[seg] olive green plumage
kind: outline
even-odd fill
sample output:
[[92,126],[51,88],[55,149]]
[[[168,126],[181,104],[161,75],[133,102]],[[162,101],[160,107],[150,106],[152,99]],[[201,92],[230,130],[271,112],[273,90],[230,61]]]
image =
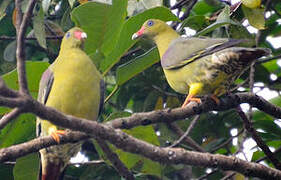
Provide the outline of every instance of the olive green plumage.
[[250,65],[255,59],[269,54],[270,50],[262,48],[254,48],[232,47],[241,43],[241,40],[216,39],[206,38],[186,38],[182,37],[164,22],[156,19],[150,19],[145,22],[139,31],[135,33],[131,38],[134,39],[141,37],[147,37],[153,40],[157,45],[161,59],[161,64],[168,82],[171,87],[176,91],[183,94],[189,94],[184,105],[185,105],[191,100],[195,99],[194,96],[199,95],[204,95],[209,94],[215,96],[219,96],[225,93],[234,82]]
[[[86,38],[86,34],[79,28],[73,28],[67,32],[63,38],[59,55],[52,65],[45,71],[41,78],[38,99],[42,103],[66,114],[91,120],[97,120],[98,114],[102,107],[103,99],[103,83],[101,74],[98,71],[92,61],[82,49],[84,40]],[[40,150],[42,170],[42,180],[58,180],[71,157],[75,155],[80,149],[81,143],[76,143],[74,144],[68,144],[53,146]],[[37,134],[43,136],[52,135],[55,140],[59,142],[59,138],[56,133],[63,128],[61,128],[53,124],[48,121],[37,118]]]

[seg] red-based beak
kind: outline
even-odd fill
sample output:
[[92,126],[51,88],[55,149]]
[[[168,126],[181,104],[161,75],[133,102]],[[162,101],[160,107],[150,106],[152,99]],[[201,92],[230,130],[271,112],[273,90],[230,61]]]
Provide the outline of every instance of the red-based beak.
[[138,38],[143,35],[145,28],[146,27],[142,26],[141,29],[132,35],[132,40],[134,40]]
[[87,34],[84,32],[79,31],[75,31],[74,33],[74,37],[79,40],[83,40],[87,38]]

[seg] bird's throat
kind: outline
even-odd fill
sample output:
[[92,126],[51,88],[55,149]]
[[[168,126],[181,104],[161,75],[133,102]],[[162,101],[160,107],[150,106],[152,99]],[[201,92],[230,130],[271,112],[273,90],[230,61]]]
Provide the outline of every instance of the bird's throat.
[[157,46],[159,51],[160,57],[162,57],[164,53],[165,53],[169,46],[172,41],[181,36],[178,33],[172,29],[169,29],[165,30],[166,31],[160,33],[154,37],[154,40]]

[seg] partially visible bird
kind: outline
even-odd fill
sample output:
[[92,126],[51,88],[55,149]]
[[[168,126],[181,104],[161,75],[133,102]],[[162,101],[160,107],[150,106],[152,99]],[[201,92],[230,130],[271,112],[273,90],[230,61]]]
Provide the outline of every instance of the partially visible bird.
[[[66,114],[91,120],[97,120],[98,115],[102,108],[103,100],[104,85],[101,74],[99,72],[92,61],[82,49],[84,41],[87,36],[80,28],[75,27],[69,30],[65,35],[62,41],[60,51],[57,58],[44,73],[41,78],[38,99],[42,103]],[[70,159],[73,156],[80,150],[81,143],[69,144],[57,145],[40,150],[41,158],[42,180],[57,180],[61,178],[62,173]],[[40,119],[38,116],[37,121],[37,135],[42,136],[50,135],[59,143],[60,139],[58,134],[64,134],[63,128],[58,127],[46,120]]]
[[254,48],[232,47],[242,42],[241,40],[237,40],[202,38],[186,38],[182,37],[174,30],[163,21],[155,19],[148,19],[142,26],[140,30],[133,34],[132,38],[133,40],[141,37],[147,37],[153,40],[157,45],[161,59],[161,64],[168,82],[171,87],[176,91],[183,94],[189,94],[182,106],[183,107],[187,105],[190,101],[202,102],[199,100],[201,99],[194,97],[198,95],[210,95],[218,104],[219,102],[217,96],[220,96],[227,92],[230,86],[244,71],[248,69],[252,62],[258,58],[270,54],[271,50],[263,48]]

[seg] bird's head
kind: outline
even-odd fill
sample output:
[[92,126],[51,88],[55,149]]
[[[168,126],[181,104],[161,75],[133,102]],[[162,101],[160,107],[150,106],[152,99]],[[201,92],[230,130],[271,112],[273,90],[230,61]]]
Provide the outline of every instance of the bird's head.
[[147,20],[137,32],[132,35],[132,40],[134,40],[144,36],[147,36],[149,38],[154,39],[154,37],[170,28],[166,23],[160,20],[156,19],[150,19],[148,20]]
[[75,27],[66,32],[62,41],[61,47],[64,48],[64,47],[73,48],[82,48],[85,40],[87,38],[87,34],[81,29],[77,27]]

